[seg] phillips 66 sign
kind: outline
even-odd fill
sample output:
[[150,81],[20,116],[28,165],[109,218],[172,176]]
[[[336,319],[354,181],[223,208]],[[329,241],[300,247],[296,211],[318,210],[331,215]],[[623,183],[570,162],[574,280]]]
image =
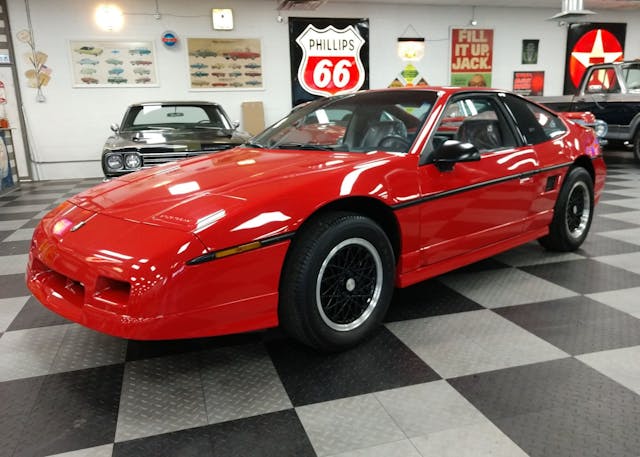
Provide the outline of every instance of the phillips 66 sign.
[[[354,92],[358,90],[368,88],[368,21],[365,20],[366,27],[362,27],[364,20],[331,19],[290,18],[292,88],[294,105],[322,96],[327,96]],[[367,32],[362,34],[363,29]]]

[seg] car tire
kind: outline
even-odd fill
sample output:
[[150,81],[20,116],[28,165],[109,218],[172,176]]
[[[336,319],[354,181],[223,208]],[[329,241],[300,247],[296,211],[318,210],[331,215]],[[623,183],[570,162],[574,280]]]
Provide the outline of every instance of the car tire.
[[632,149],[633,151],[633,155],[636,162],[640,163],[640,130],[639,128],[635,135],[633,141]]
[[577,250],[584,241],[588,234],[593,217],[594,202],[593,183],[591,175],[583,168],[578,167],[570,170],[561,189],[555,205],[553,218],[549,227],[549,234],[539,239],[540,244],[547,249],[557,251],[567,252]]
[[281,278],[279,312],[280,324],[287,333],[308,346],[327,352],[341,350],[359,343],[371,335],[380,324],[388,308],[393,293],[395,273],[395,256],[387,235],[375,222],[368,218],[354,213],[334,212],[324,214],[311,221],[299,232],[290,249]]

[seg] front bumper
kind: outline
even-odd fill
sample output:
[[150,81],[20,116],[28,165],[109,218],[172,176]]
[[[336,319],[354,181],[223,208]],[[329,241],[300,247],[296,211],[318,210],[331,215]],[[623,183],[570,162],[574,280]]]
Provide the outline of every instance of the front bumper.
[[[186,265],[186,261],[203,253],[203,245],[196,237],[188,233],[96,215],[83,228],[59,236],[54,231],[55,221],[60,219],[59,213],[46,217],[36,229],[30,250],[26,281],[34,296],[49,309],[70,320],[100,332],[120,337],[145,340],[189,338],[233,333],[277,326],[278,280],[288,241],[241,254],[193,266]],[[74,224],[92,214],[76,207],[67,215]]]

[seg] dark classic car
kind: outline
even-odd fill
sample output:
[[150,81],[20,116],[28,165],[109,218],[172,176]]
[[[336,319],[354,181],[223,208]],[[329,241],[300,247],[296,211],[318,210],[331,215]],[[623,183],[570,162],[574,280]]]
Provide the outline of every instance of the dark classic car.
[[574,95],[552,97],[530,97],[535,101],[543,104],[557,111],[588,111],[607,124],[606,139],[614,145],[624,144],[632,149],[634,159],[640,163],[640,61],[636,60],[593,65],[587,68]]
[[26,282],[37,299],[54,312],[97,331],[132,339],[174,339],[226,334],[278,326],[310,346],[325,350],[343,349],[366,339],[382,323],[395,287],[406,287],[536,239],[550,250],[571,251],[578,249],[588,235],[595,208],[605,183],[605,166],[594,130],[506,91],[473,88],[432,87],[370,91],[319,99],[302,106],[240,147],[124,176],[77,194],[46,215],[33,233]]
[[221,106],[215,103],[203,102],[179,101],[181,102],[154,102],[135,104],[128,107],[121,125],[113,124],[111,127],[115,134],[108,138],[102,152],[102,169],[107,178],[123,175],[140,169],[199,155],[206,154],[231,148],[247,141],[251,135],[237,130],[237,123],[232,123]]

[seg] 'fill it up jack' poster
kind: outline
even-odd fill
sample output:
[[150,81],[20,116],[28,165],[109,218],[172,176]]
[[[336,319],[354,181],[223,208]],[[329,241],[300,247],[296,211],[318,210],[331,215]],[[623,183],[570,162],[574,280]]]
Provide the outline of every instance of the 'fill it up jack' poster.
[[451,54],[450,81],[452,86],[468,86],[491,87],[493,46],[493,29],[463,28],[451,28]]

